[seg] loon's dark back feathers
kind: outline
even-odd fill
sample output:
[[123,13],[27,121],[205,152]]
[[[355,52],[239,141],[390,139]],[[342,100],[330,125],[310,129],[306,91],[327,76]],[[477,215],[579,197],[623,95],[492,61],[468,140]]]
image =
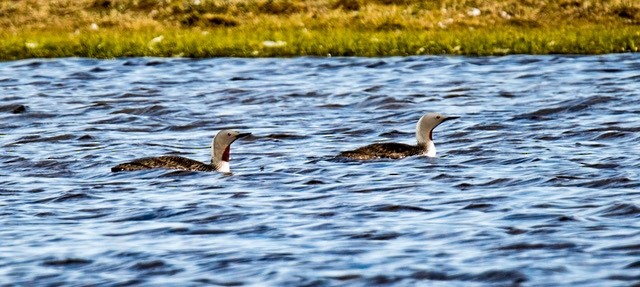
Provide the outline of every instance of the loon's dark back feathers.
[[158,168],[194,171],[215,171],[217,170],[215,166],[187,158],[178,156],[161,156],[159,157],[150,157],[137,159],[130,162],[120,164],[111,168],[111,172],[126,171],[131,171],[144,170]]
[[386,158],[397,159],[421,154],[425,152],[424,148],[417,146],[400,143],[378,143],[374,144],[371,144],[354,150],[341,152],[337,157],[341,157],[359,160],[366,160],[380,158]]

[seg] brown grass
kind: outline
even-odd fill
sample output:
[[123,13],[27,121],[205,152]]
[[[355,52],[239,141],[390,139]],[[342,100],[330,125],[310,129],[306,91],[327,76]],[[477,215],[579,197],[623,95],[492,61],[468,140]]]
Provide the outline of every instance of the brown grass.
[[[620,46],[635,48],[640,36],[640,1],[629,0],[428,0],[221,0],[3,0],[0,4],[0,47],[9,47],[12,56],[0,55],[4,58],[22,57],[20,49],[10,45],[44,37],[38,42],[47,42],[48,51],[57,52],[48,54],[42,46],[37,47],[38,55],[76,55],[71,51],[57,51],[67,48],[93,53],[111,45],[127,55],[148,54],[156,55],[158,50],[142,52],[126,50],[123,43],[130,43],[128,37],[141,38],[170,33],[187,33],[193,40],[202,33],[235,39],[222,38],[217,41],[240,46],[220,48],[202,54],[235,51],[255,56],[254,49],[263,40],[287,39],[289,51],[281,55],[302,55],[311,50],[305,45],[314,46],[317,54],[332,49],[343,55],[362,55],[357,51],[371,51],[357,45],[372,45],[367,41],[357,41],[348,39],[366,39],[370,35],[382,33],[375,37],[382,50],[376,55],[386,55],[407,53],[395,46],[405,45],[408,52],[415,47],[432,47],[436,52],[441,45],[446,53],[486,54],[490,51],[520,51],[523,46],[542,47],[538,42],[523,43],[518,39],[508,39],[510,34],[534,33],[528,41],[559,42],[556,38],[564,31],[572,31],[578,38],[571,42],[574,47],[565,47],[560,51],[596,53],[623,50]],[[77,39],[94,37],[91,33],[112,36],[101,41],[101,46],[83,50]],[[421,33],[436,34],[442,43],[430,44],[405,42],[416,41],[428,36]],[[342,34],[342,47],[329,48],[332,34]],[[581,30],[597,33],[607,32],[607,36],[589,35],[598,41],[580,39]],[[515,48],[485,47],[474,52],[473,48],[478,42]],[[526,49],[521,51],[551,53],[554,49]],[[277,55],[279,50],[273,49],[260,55]],[[464,38],[469,32],[476,42],[469,42]],[[606,37],[614,38],[616,42],[609,43]],[[176,37],[170,39],[181,42],[181,37]],[[32,48],[25,56],[35,53]],[[185,44],[176,42],[174,46]]]
[[[620,24],[635,25],[640,24],[640,1],[622,0],[591,1],[587,0],[512,0],[492,1],[470,0],[434,0],[428,1],[406,0],[329,0],[325,1],[279,0],[163,0],[78,0],[74,1],[58,0],[44,1],[38,0],[0,1],[0,25],[14,31],[22,30],[81,29],[95,23],[100,27],[135,29],[161,28],[165,26],[200,27],[260,26],[274,23],[273,16],[284,25],[295,24],[328,28],[344,28],[356,25],[361,29],[393,30],[419,27],[427,29],[439,27],[439,23],[451,22],[461,26],[482,27],[492,27],[498,25],[531,26],[544,26],[573,23],[577,21],[595,24]],[[481,15],[473,16],[472,9],[479,9]]]

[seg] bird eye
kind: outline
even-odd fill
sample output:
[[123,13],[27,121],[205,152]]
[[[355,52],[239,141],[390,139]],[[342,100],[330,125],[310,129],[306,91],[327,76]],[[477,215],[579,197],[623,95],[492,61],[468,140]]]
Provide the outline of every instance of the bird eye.
[[231,136],[231,133],[228,133],[228,136]]
[[437,119],[440,119],[440,116],[436,116]]

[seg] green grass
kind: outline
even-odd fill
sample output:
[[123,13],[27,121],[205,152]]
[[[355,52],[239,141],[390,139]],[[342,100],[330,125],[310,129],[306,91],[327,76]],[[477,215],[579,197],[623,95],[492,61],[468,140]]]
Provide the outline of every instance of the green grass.
[[[10,60],[23,58],[80,57],[107,58],[142,56],[167,57],[255,57],[332,56],[401,56],[439,54],[462,55],[551,54],[595,54],[629,52],[637,52],[640,41],[640,31],[634,27],[622,27],[613,29],[597,26],[579,26],[556,29],[534,28],[470,29],[423,31],[356,31],[352,30],[320,31],[297,29],[266,30],[258,31],[236,28],[207,31],[188,29],[144,30],[128,32],[110,30],[82,32],[78,34],[43,31],[20,34],[0,34],[0,58]],[[265,41],[281,41],[280,45],[270,46]]]

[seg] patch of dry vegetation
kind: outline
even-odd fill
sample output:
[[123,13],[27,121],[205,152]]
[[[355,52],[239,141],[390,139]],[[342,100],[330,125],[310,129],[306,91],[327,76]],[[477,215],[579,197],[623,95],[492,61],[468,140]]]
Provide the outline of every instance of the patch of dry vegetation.
[[[9,59],[37,56],[96,56],[90,50],[102,56],[145,55],[219,55],[266,56],[324,55],[327,51],[337,51],[338,55],[382,56],[440,51],[456,54],[504,54],[494,51],[533,53],[592,53],[633,51],[640,38],[640,1],[626,0],[499,0],[495,1],[479,0],[324,0],[74,0],[6,0],[0,2],[0,58]],[[561,43],[569,43],[556,38],[563,33],[577,37],[572,43],[573,47],[558,48]],[[196,48],[198,42],[207,43],[209,38],[214,38],[218,44]],[[282,41],[276,46],[264,45],[264,41]],[[187,50],[180,52],[171,47],[182,47]],[[110,47],[115,50],[111,54],[103,47]],[[373,50],[357,45],[374,46]],[[150,48],[149,44],[152,39],[157,41]],[[608,41],[612,48],[604,49]],[[101,46],[89,49],[92,44]],[[20,47],[8,47],[16,43]]]
[[284,25],[296,20],[303,25],[312,25],[317,22],[333,28],[350,28],[355,23],[362,29],[375,29],[381,26],[388,30],[387,21],[398,22],[396,28],[435,28],[445,21],[461,26],[486,27],[497,25],[524,25],[542,26],[572,23],[576,21],[607,24],[640,24],[640,1],[624,0],[509,0],[495,1],[473,0],[433,0],[429,1],[407,0],[329,0],[325,1],[281,0],[80,0],[73,1],[59,0],[44,1],[38,0],[0,1],[0,24],[11,29],[65,29],[82,27],[95,23],[102,27],[114,27],[132,29],[169,26],[194,27],[225,27],[242,25],[259,26],[275,15]]

